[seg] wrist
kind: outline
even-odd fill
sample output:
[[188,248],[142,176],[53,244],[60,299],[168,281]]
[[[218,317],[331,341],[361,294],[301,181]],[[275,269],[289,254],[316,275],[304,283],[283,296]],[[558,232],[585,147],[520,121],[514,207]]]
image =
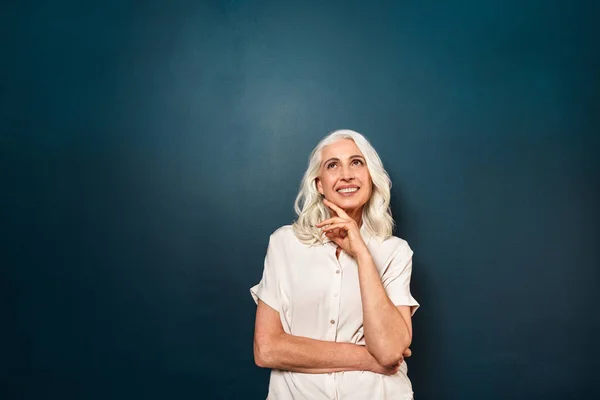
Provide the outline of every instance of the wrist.
[[360,354],[361,356],[359,361],[358,370],[363,371],[371,371],[373,368],[373,363],[374,359],[373,357],[365,346],[361,345],[357,345],[360,349]]
[[366,262],[367,262],[372,259],[371,255],[367,247],[365,246],[364,248],[360,250],[355,253],[356,261],[360,264]]

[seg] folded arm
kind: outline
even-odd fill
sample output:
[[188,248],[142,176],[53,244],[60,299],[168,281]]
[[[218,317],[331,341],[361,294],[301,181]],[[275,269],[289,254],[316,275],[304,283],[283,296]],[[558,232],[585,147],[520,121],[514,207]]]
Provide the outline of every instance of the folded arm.
[[397,371],[400,360],[395,365],[385,366],[380,365],[364,346],[347,343],[341,343],[325,341],[291,335],[284,332],[278,312],[259,299],[257,308],[254,341],[254,356],[256,364],[260,367],[306,373],[325,373],[345,371],[370,371],[383,374],[393,374]]
[[362,303],[365,340],[370,352],[381,365],[392,365],[402,360],[403,355],[411,344],[412,336],[411,309],[407,306],[395,306],[390,299],[386,292],[372,257],[367,249],[356,256],[359,269],[359,280]]

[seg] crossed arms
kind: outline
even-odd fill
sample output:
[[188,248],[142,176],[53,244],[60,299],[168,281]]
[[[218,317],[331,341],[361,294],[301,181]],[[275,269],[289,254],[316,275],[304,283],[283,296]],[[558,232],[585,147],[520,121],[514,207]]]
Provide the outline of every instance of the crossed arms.
[[366,346],[344,343],[324,341],[291,335],[284,332],[278,312],[259,299],[256,316],[254,342],[254,356],[256,364],[260,367],[306,373],[323,373],[364,370],[389,375],[396,373],[404,357],[410,356],[409,348],[412,338],[411,310],[409,306],[395,306],[387,295],[376,267],[370,254],[365,252],[357,257],[358,268],[363,314],[363,323]]

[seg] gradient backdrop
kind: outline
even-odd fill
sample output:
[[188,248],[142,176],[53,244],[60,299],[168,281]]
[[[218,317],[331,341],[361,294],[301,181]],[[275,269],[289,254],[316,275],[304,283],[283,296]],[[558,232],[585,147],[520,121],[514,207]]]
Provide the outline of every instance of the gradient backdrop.
[[600,349],[600,226],[600,113],[599,6],[593,1],[250,1],[10,1],[0,4],[2,48],[0,68],[1,277],[0,282],[0,398],[5,399],[265,399],[269,373],[254,366],[252,352],[254,305],[247,289],[260,280],[269,233],[294,219],[292,206],[309,152],[319,139],[335,128],[351,128],[364,133],[378,150],[393,180],[393,212],[398,222],[398,233],[415,249],[413,291],[422,306],[414,318],[415,336],[409,370],[419,400],[599,399]]

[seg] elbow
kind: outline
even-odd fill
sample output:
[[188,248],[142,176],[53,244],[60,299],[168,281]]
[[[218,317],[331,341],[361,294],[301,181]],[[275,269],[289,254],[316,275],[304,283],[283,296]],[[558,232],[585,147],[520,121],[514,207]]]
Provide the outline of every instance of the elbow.
[[255,361],[255,365],[260,368],[270,368],[270,367],[267,362],[264,358],[260,358],[255,355],[254,360]]
[[254,360],[256,365],[261,368],[274,368],[274,364],[273,355],[275,352],[273,349],[273,342],[270,340],[261,339],[263,340],[258,340],[254,339]]
[[395,344],[386,347],[385,351],[380,352],[380,354],[373,354],[373,356],[380,365],[385,366],[392,366],[403,360],[405,351],[409,347],[411,343],[411,339],[409,335],[405,335],[407,336],[398,339]]
[[388,351],[384,354],[379,355],[374,357],[379,364],[386,367],[390,367],[395,365],[402,361],[404,357],[403,355],[404,351],[392,350],[393,351]]
[[256,366],[260,368],[268,368],[266,360],[254,350],[254,361]]
[[256,366],[260,367],[261,368],[269,368],[269,364],[268,357],[267,353],[263,347],[259,345],[255,342],[254,345],[254,359]]
[[379,364],[386,367],[390,367],[393,366],[399,362],[403,359],[402,353],[392,352],[388,352],[388,353],[377,356],[373,356]]

